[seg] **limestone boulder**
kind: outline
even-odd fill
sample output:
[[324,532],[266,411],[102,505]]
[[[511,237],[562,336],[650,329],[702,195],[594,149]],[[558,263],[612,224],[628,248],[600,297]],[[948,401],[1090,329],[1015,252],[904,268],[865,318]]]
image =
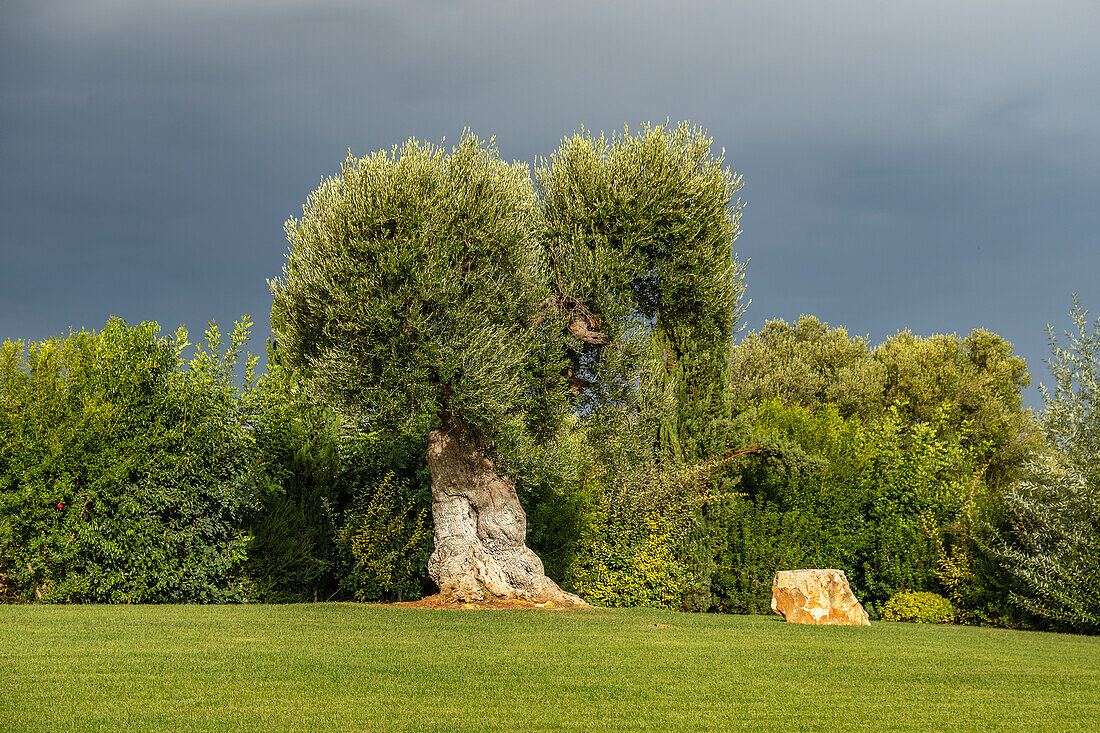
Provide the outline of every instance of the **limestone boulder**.
[[844,572],[836,569],[799,569],[778,571],[773,580],[771,608],[774,612],[782,616],[787,622],[821,625],[847,625],[870,626],[868,615],[853,593]]

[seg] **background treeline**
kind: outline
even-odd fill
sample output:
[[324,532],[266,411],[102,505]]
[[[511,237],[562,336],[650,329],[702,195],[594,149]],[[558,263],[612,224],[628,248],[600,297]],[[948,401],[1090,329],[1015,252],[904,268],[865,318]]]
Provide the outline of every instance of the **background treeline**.
[[[843,568],[870,612],[904,591],[931,591],[951,600],[959,621],[1097,631],[1100,548],[1097,394],[1100,333],[1077,307],[1069,345],[1053,351],[1054,384],[1043,392],[1048,406],[1036,420],[1020,404],[1029,375],[1004,339],[987,332],[923,338],[904,332],[875,347],[806,315],[794,324],[774,320],[733,347],[728,445],[740,448],[703,464],[672,461],[650,450],[668,407],[627,431],[591,416],[574,415],[561,441],[518,466],[517,484],[528,510],[528,538],[552,577],[596,603],[768,614],[771,577],[777,568],[824,566]],[[289,602],[337,599],[410,600],[432,590],[424,570],[430,546],[430,481],[418,442],[355,430],[338,414],[299,404],[293,383],[277,367],[257,380],[249,363],[244,382],[235,377],[250,324],[241,322],[225,344],[213,325],[189,359],[186,332],[165,339],[154,325],[113,320],[102,330],[34,344],[5,343],[0,356],[0,579],[5,600],[57,602]]]
[[[416,143],[345,164],[339,177],[326,180],[287,229],[293,253],[282,281],[273,281],[273,332],[286,336],[268,346],[268,373],[258,377],[244,350],[251,322],[242,321],[225,340],[213,324],[195,348],[184,331],[162,337],[155,324],[112,321],[102,330],[34,344],[5,343],[0,351],[0,595],[13,602],[271,602],[414,599],[434,590],[425,570],[431,547],[431,480],[424,457],[440,383],[457,385],[446,399],[466,406],[486,452],[515,484],[527,514],[527,539],[555,581],[593,603],[746,613],[769,613],[770,581],[776,569],[812,566],[842,568],[873,617],[950,617],[962,622],[1097,631],[1100,626],[1100,332],[1075,302],[1067,344],[1052,339],[1052,381],[1039,417],[1024,409],[1020,396],[1031,377],[1008,343],[992,332],[923,337],[904,331],[876,346],[808,316],[740,337],[745,270],[730,251],[738,232],[740,180],[712,155],[703,131],[684,125],[596,138],[582,131],[533,171],[500,162],[493,147],[467,134],[452,153]],[[513,272],[447,266],[466,240],[437,233],[504,222],[524,267]],[[468,297],[486,279],[512,282],[518,292],[510,331],[478,319]],[[483,221],[470,222],[470,182],[480,185]]]

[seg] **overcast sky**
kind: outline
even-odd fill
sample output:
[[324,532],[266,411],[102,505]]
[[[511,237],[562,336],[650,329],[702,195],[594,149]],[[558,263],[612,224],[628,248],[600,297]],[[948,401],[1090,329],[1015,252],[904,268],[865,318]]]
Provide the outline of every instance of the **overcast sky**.
[[3,0],[0,4],[0,339],[40,339],[81,328],[101,328],[110,315],[159,322],[167,332],[184,323],[198,336],[210,318],[227,327],[244,312],[257,320],[253,350],[262,353],[271,301],[265,280],[279,274],[288,248],[282,228],[324,176],[335,174],[348,148],[360,155],[415,137],[455,141],[467,125],[483,138],[495,135],[503,157],[534,162],[582,126],[598,131],[685,118],[707,128],[732,168],[744,176],[742,234],[734,248],[748,263],[749,327],[808,313],[877,342],[905,328],[924,335],[987,328],[1013,342],[1037,381],[1048,381],[1046,323],[1065,328],[1073,291],[1095,315],[1100,312],[1100,5],[1094,1],[808,2],[339,2],[324,0]]

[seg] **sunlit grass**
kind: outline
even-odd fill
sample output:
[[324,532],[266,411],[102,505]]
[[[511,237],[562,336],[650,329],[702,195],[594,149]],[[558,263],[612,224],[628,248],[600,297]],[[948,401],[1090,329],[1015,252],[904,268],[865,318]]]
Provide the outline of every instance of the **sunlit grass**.
[[646,610],[526,611],[446,611],[344,604],[283,606],[0,606],[0,731],[165,730],[286,731],[319,730],[534,731],[735,730],[1096,730],[1100,719],[1100,638],[986,629],[878,623],[870,628],[812,627],[786,624],[777,618],[683,614]]

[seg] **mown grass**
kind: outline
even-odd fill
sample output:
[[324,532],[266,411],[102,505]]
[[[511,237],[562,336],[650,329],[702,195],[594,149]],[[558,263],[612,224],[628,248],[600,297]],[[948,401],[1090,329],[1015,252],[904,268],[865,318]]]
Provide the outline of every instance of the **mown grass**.
[[283,606],[0,606],[0,731],[284,731],[335,730],[392,731],[964,730],[1079,731],[1100,729],[1100,638],[973,628],[879,623],[869,628],[813,627],[788,624],[777,618],[681,614],[649,610],[529,611],[446,611],[343,604]]

